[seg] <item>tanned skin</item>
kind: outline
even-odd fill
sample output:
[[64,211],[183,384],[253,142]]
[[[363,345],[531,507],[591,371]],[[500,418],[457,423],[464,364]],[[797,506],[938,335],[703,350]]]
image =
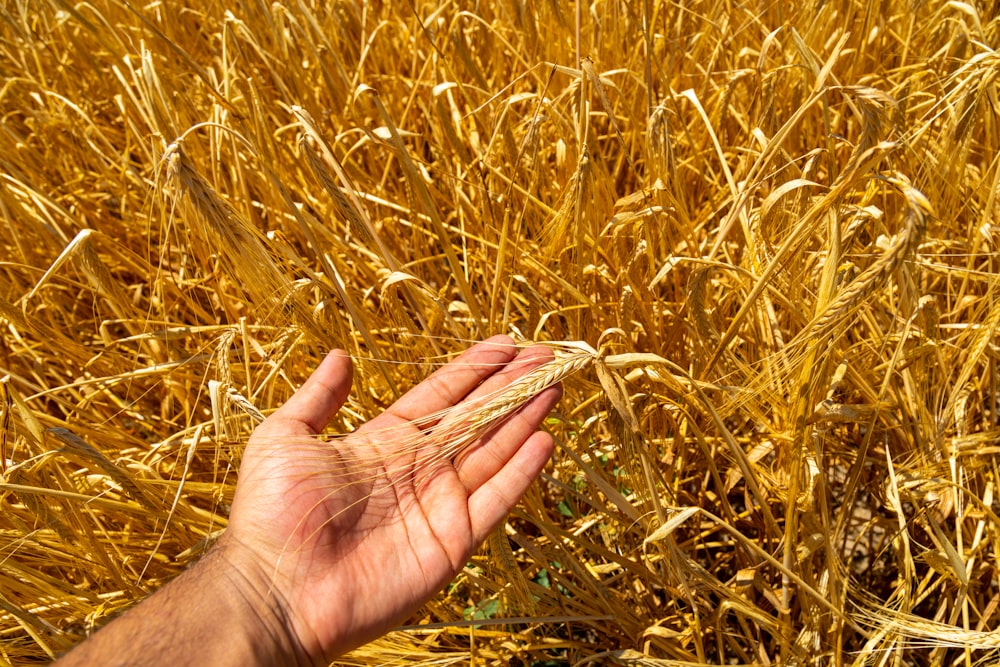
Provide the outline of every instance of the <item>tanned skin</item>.
[[351,385],[352,365],[346,354],[336,350],[326,357],[299,391],[257,428],[245,450],[228,529],[206,556],[144,601],[103,628],[57,662],[58,667],[81,665],[217,665],[326,665],[340,655],[375,638],[399,624],[453,579],[494,527],[502,521],[543,468],[553,449],[552,437],[538,429],[561,395],[560,387],[548,388],[458,457],[429,463],[428,450],[400,455],[398,445],[416,434],[427,416],[501,389],[553,355],[541,346],[518,351],[508,337],[499,336],[477,344],[403,396],[385,412],[350,435],[327,443],[315,437],[345,402]]

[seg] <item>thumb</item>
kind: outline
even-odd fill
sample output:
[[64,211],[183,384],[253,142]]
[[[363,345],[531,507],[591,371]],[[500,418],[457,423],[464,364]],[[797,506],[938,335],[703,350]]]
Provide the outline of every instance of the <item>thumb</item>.
[[315,434],[322,430],[345,402],[351,387],[353,368],[350,357],[342,350],[337,349],[328,354],[307,380],[286,403],[266,420],[258,430],[264,429],[268,431],[276,427],[286,433],[293,432]]

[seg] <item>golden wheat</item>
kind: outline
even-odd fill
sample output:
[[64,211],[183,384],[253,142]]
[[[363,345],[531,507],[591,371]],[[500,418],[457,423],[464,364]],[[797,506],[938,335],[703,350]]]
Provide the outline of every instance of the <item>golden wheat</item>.
[[[434,415],[421,433],[393,444],[403,460],[454,456],[553,381],[562,383],[565,399],[545,424],[557,441],[556,455],[487,552],[474,556],[459,577],[400,630],[344,659],[344,664],[846,664],[970,664],[981,656],[956,645],[998,625],[995,442],[1000,435],[995,345],[998,322],[996,66],[1000,24],[990,3],[768,3],[478,3],[181,2],[177,4],[8,2],[0,13],[0,465],[0,664],[51,659],[184,568],[224,531],[244,443],[256,421],[284,402],[329,348],[344,348],[356,361],[355,389],[322,441],[357,429],[457,351],[495,331],[550,345],[557,358],[465,412]],[[869,607],[893,609],[900,627],[865,621]],[[359,456],[354,476],[332,481],[329,491],[375,474]],[[915,641],[900,626],[936,622]],[[322,456],[323,443],[287,442]]]

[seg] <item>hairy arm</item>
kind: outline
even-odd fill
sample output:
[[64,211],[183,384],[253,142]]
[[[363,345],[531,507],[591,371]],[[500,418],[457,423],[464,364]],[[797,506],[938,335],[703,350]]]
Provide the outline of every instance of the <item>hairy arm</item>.
[[201,560],[139,604],[103,628],[57,662],[58,667],[91,666],[188,665],[308,665],[313,663],[291,633],[286,619],[281,618],[278,600],[260,596],[258,583],[250,580],[240,566],[230,560],[228,540],[224,537]]

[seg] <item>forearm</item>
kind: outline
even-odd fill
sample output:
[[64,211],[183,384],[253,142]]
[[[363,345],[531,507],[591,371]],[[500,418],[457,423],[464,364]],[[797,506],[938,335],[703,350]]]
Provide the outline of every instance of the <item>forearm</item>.
[[110,623],[58,661],[56,667],[71,667],[87,665],[129,666],[134,665],[176,667],[191,665],[290,665],[311,664],[298,646],[282,616],[281,606],[269,591],[229,559],[223,545],[218,545],[200,561],[138,605]]

